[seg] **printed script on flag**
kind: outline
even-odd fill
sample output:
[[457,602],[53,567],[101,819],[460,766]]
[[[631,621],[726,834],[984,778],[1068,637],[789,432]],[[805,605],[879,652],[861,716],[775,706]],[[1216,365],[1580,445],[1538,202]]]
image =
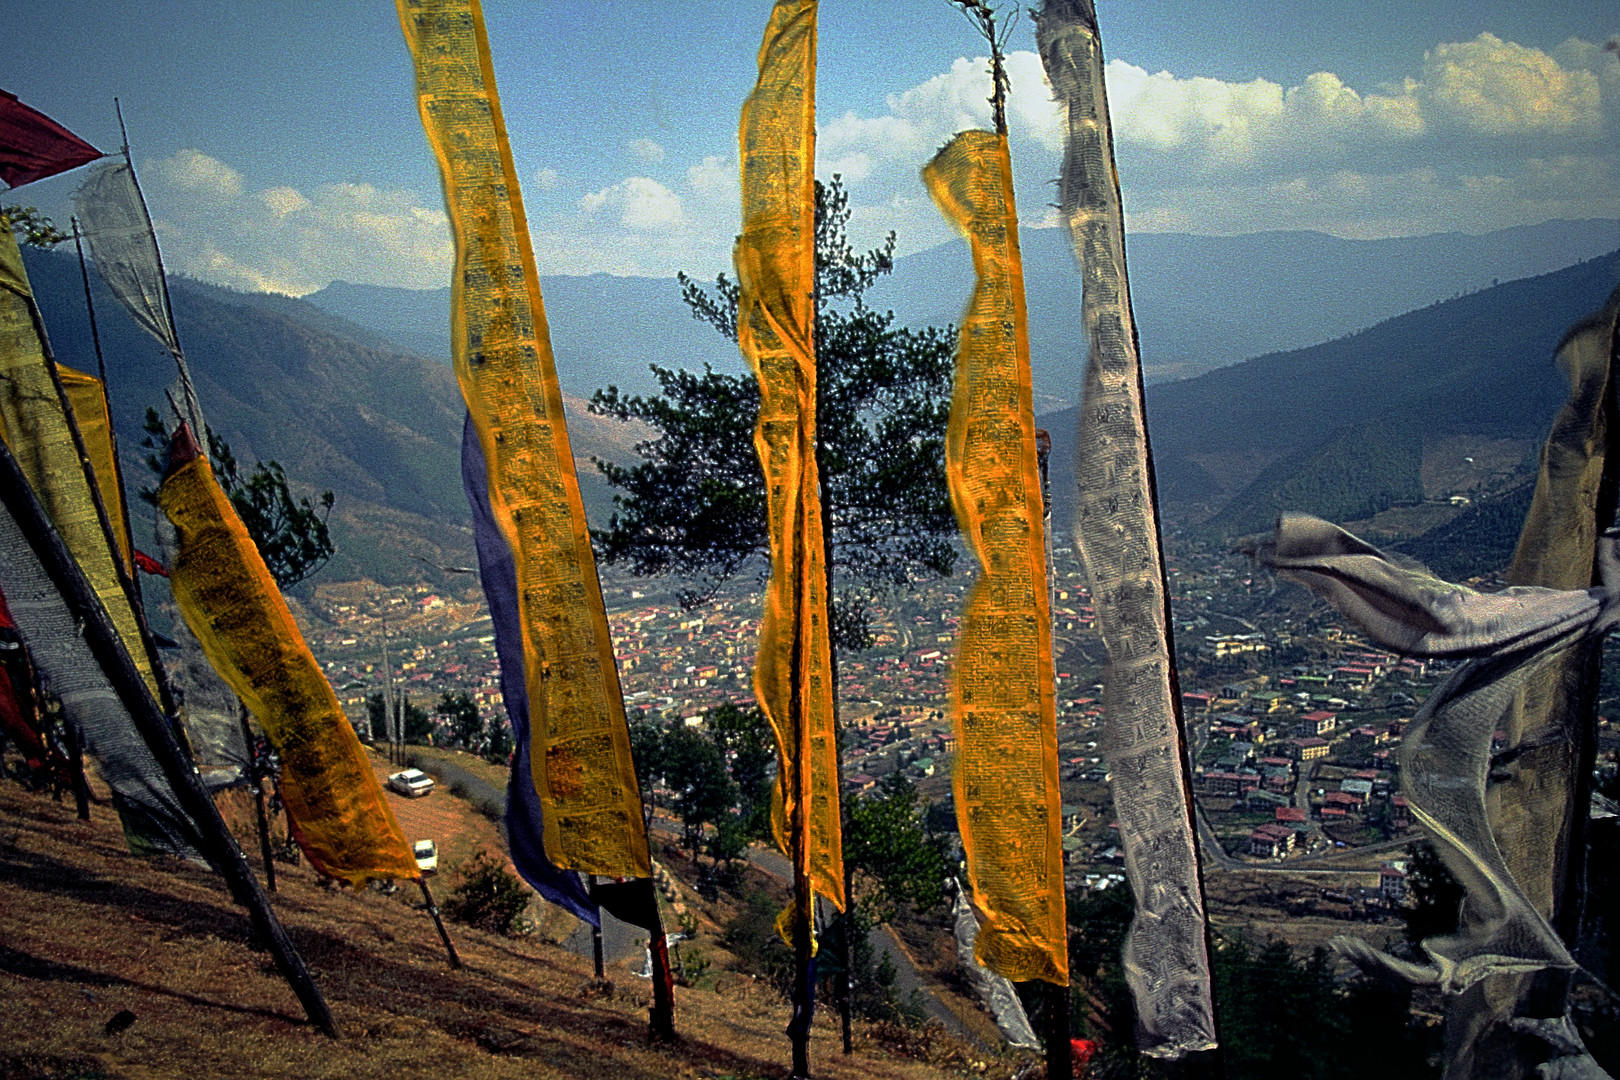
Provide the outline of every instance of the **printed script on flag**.
[[[45,346],[32,310],[32,295],[17,245],[9,233],[0,239],[0,432],[108,614],[120,638],[154,697],[158,695],[158,683],[145,649],[137,617],[119,574],[117,550],[101,521],[91,483],[102,478],[88,475],[73,436],[68,408],[46,361]],[[64,372],[64,381],[76,379]]]
[[[414,879],[421,873],[387,802],[369,760],[246,529],[202,456],[179,462],[188,450],[171,448],[171,470],[159,489],[159,505],[176,528],[177,542],[170,578],[175,602],[214,669],[246,704],[279,752],[282,766],[277,786],[296,840],[313,865],[323,874],[357,886],[371,879]],[[189,436],[178,436],[176,446],[190,443]]]
[[756,695],[774,730],[780,762],[774,823],[778,842],[795,860],[814,891],[843,908],[843,868],[824,545],[815,450],[816,370],[814,340],[815,294],[814,103],[817,7],[814,0],[781,0],[775,6],[760,49],[758,82],[743,107],[739,132],[743,227],[733,253],[741,292],[738,311],[738,345],[759,379],[760,413],[754,440],[766,481],[772,563],[755,670]]
[[975,955],[985,966],[1011,980],[1068,983],[1051,625],[1045,561],[1042,488],[1038,469],[1022,265],[1006,136],[974,129],[959,134],[922,170],[925,184],[946,218],[968,238],[978,281],[962,321],[946,450],[946,471],[960,527],[982,570],[965,609],[953,685],[952,716],[958,743],[953,789],[974,904],[985,920],[975,942]]
[[419,109],[426,133],[439,164],[455,241],[451,341],[456,373],[488,467],[490,510],[515,559],[532,734],[530,763],[542,805],[545,852],[557,866],[606,876],[649,877],[650,863],[620,686],[566,427],[546,320],[517,178],[502,118],[480,7],[474,0],[397,0],[400,23],[414,59]]
[[1173,1057],[1215,1046],[1210,967],[1205,934],[1205,916],[1169,624],[1169,608],[1154,499],[1141,374],[1126,274],[1123,218],[1106,101],[1101,44],[1090,0],[1047,0],[1036,17],[1037,40],[1045,70],[1068,122],[1059,204],[1083,278],[1082,322],[1089,351],[1080,420],[1076,535],[1108,660],[1104,678],[1105,754],[1113,773],[1113,793],[1136,911],[1122,959],[1138,1012],[1138,1044],[1148,1055]]

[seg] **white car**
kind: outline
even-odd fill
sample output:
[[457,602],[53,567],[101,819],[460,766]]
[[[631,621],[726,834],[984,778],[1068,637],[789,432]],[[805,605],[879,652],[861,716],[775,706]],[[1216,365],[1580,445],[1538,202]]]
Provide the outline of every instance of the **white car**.
[[432,790],[435,782],[432,777],[417,769],[407,769],[389,776],[387,782],[389,787],[396,792],[407,797],[427,796]]
[[438,861],[438,854],[435,842],[429,839],[417,841],[413,846],[413,854],[419,869],[426,873],[436,873]]

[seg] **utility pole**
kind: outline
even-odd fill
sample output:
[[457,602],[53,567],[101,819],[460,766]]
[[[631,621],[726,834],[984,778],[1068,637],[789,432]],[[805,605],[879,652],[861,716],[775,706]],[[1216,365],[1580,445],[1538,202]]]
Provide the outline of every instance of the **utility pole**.
[[397,719],[391,671],[387,647],[388,630],[385,622],[382,622],[382,661],[384,681],[385,727],[385,738],[388,744],[389,764],[396,764],[397,740],[395,735]]

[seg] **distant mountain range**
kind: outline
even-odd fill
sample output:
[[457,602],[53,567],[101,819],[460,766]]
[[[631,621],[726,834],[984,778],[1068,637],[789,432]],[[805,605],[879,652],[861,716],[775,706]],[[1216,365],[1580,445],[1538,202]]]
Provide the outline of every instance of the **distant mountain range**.
[[[328,581],[370,577],[385,583],[442,577],[428,563],[465,565],[472,557],[470,521],[459,475],[459,447],[464,408],[449,365],[411,352],[365,327],[342,319],[306,301],[269,294],[247,294],[183,279],[170,279],[175,317],[208,423],[229,441],[239,460],[277,459],[302,493],[331,489],[337,496],[331,522],[339,553],[323,574]],[[138,329],[91,272],[97,317],[127,481],[132,489],[151,486],[156,480],[140,459],[141,419],[148,405],[166,413],[164,391],[175,376],[172,362],[160,346]],[[94,373],[96,361],[77,263],[66,254],[28,250],[25,260],[58,362]],[[593,455],[622,461],[645,430],[588,414],[577,397],[567,400],[571,441],[587,505],[598,518],[609,508],[609,491],[588,460]],[[152,545],[149,523],[137,545]],[[134,510],[150,523],[150,510],[139,504]]]
[[[1490,282],[1620,246],[1620,222],[1554,222],[1480,237],[1446,236],[1359,242],[1292,232],[1229,238],[1137,236],[1131,238],[1132,274],[1145,354],[1158,373],[1198,370],[1256,353],[1267,354],[1149,390],[1149,408],[1161,496],[1173,518],[1225,534],[1260,528],[1281,504],[1342,519],[1444,490],[1494,490],[1540,438],[1566,390],[1549,357],[1564,329],[1600,304],[1616,279],[1613,256],[1493,287]],[[171,281],[177,322],[209,421],[245,460],[276,458],[304,491],[331,489],[339,496],[332,520],[340,551],[324,577],[395,582],[440,577],[427,563],[465,564],[472,551],[457,459],[463,407],[447,362],[448,290],[418,291],[336,283],[304,299],[245,293],[177,278]],[[636,394],[654,389],[646,365],[742,367],[733,345],[689,315],[674,280],[595,276],[542,280],[586,508],[599,525],[610,510],[610,493],[588,462],[591,455],[626,461],[646,431],[587,414],[580,399],[610,382]],[[1024,230],[1037,385],[1050,405],[1080,386],[1081,352],[1064,330],[1078,319],[1078,281],[1059,231]],[[96,302],[115,416],[132,487],[151,483],[138,451],[143,410],[162,403],[173,366],[96,282]],[[950,321],[967,292],[965,255],[949,245],[905,258],[870,299],[913,325]],[[92,372],[96,365],[76,263],[68,255],[28,251],[27,264],[59,360]],[[1074,414],[1070,408],[1042,417],[1054,437],[1057,491],[1071,490]],[[1469,439],[1494,440],[1491,455],[1471,453]],[[1311,337],[1337,339],[1286,352]]]
[[[1303,511],[1341,522],[1365,518],[1392,507],[1454,495],[1470,501],[1521,487],[1553,416],[1568,394],[1567,382],[1552,361],[1557,344],[1576,321],[1600,307],[1619,281],[1620,251],[1552,273],[1515,281],[1425,307],[1340,339],[1301,350],[1261,356],[1190,379],[1150,386],[1147,407],[1160,502],[1169,520],[1224,538],[1267,529],[1280,510]],[[1073,409],[1041,418],[1053,437],[1053,488],[1059,496],[1071,490],[1078,417]]]
[[[1182,378],[1259,355],[1315,345],[1429,304],[1512,280],[1544,274],[1620,247],[1620,221],[1554,221],[1475,236],[1456,233],[1383,240],[1344,240],[1314,232],[1271,232],[1231,237],[1133,233],[1128,239],[1132,292],[1149,382]],[[672,279],[599,275],[542,278],[542,286],[563,389],[584,398],[609,383],[638,394],[654,389],[647,366],[743,368],[735,347],[689,314]],[[1080,284],[1064,229],[1021,230],[1038,413],[1075,404],[1085,355],[1077,333]],[[336,282],[304,299],[334,315],[370,329],[421,355],[448,359],[449,289],[411,290]],[[879,310],[894,310],[902,325],[948,325],[958,320],[971,288],[971,266],[963,242],[952,242],[896,260],[895,271],[872,288],[867,302]]]

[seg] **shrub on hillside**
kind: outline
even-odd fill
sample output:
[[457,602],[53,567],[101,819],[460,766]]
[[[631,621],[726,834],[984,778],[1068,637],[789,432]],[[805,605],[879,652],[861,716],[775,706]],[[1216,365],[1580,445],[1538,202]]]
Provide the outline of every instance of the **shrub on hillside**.
[[530,894],[526,886],[505,867],[504,861],[486,850],[479,853],[460,870],[460,879],[444,905],[445,911],[452,919],[489,932],[509,936],[515,934],[521,917],[529,904]]

